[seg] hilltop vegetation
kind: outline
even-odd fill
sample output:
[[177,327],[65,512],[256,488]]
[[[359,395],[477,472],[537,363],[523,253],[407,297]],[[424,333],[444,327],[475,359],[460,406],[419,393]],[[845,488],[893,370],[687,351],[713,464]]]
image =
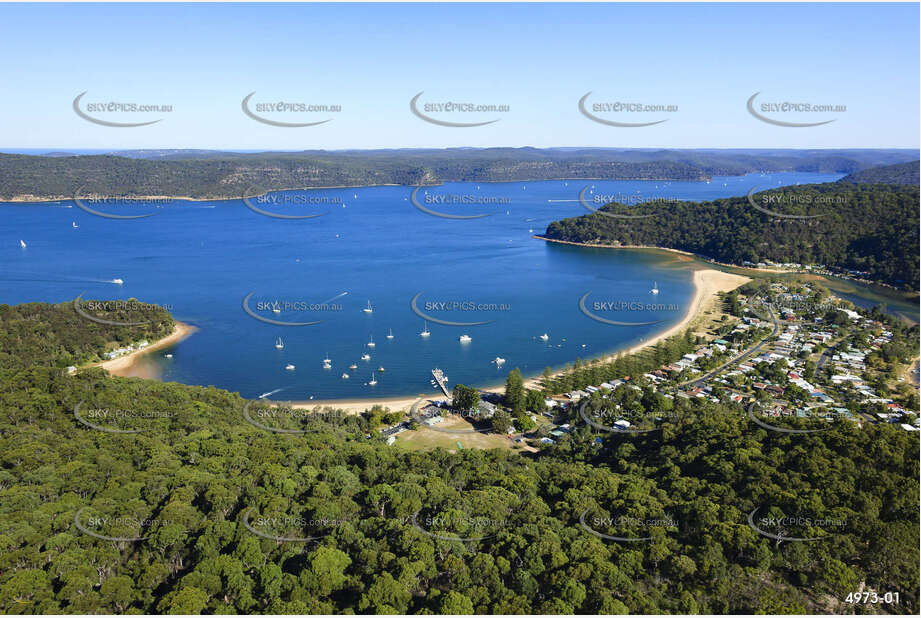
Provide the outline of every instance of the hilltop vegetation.
[[95,300],[82,299],[79,303],[81,310],[92,316],[112,322],[145,322],[145,324],[131,326],[93,322],[79,314],[71,302],[54,305],[43,303],[30,303],[13,306],[0,305],[0,371],[19,370],[34,366],[51,366],[60,368],[100,360],[102,352],[116,344],[128,344],[145,339],[152,341],[165,337],[172,332],[175,322],[168,312],[154,305],[126,301],[120,305],[103,305],[100,310],[93,310]]
[[853,173],[846,176],[838,181],[842,183],[899,184],[919,186],[919,161],[910,162],[872,168]]
[[751,151],[708,151],[502,148],[474,149],[441,149],[275,153],[235,153],[204,151],[128,151],[106,155],[42,156],[0,154],[0,200],[71,199],[77,191],[80,195],[192,197],[198,199],[237,199],[245,192],[314,187],[435,184],[445,182],[500,182],[557,179],[593,179],[704,180],[714,175],[736,175],[759,171],[788,171],[850,173],[871,165],[902,159],[907,155],[899,151]]
[[547,238],[584,243],[666,247],[704,255],[722,262],[740,265],[765,261],[818,265],[864,272],[867,278],[910,290],[917,290],[919,278],[919,190],[917,186],[826,183],[788,187],[757,193],[752,196],[755,206],[744,196],[699,203],[654,201],[635,206],[608,204],[601,209],[604,214],[651,215],[645,218],[621,219],[597,213],[550,223],[546,231]]
[[[302,435],[268,432],[246,421],[244,402],[235,394],[211,388],[107,377],[99,368],[65,377],[58,368],[75,347],[67,342],[82,328],[67,317],[68,306],[32,304],[0,311],[2,333],[20,332],[19,322],[44,315],[43,329],[32,337],[5,339],[0,391],[0,610],[9,613],[623,613],[721,613],[854,612],[845,595],[861,589],[900,592],[900,604],[882,606],[892,613],[918,613],[918,436],[888,425],[857,427],[844,421],[817,435],[780,435],[754,426],[735,408],[696,399],[675,401],[679,421],[653,433],[629,436],[595,433],[583,425],[554,447],[530,457],[502,450],[409,452],[386,446],[366,418],[292,417],[260,420],[306,431]],[[746,521],[754,509],[766,517],[798,516],[834,520],[836,527],[810,528],[818,542],[778,542],[757,533]],[[73,409],[80,403],[84,409],[120,410],[138,433],[102,432],[79,422]],[[597,533],[652,537],[641,543],[603,539],[579,525],[581,515]],[[305,541],[277,541],[257,533],[285,537],[318,537]],[[106,536],[142,540],[104,540],[80,528]]]

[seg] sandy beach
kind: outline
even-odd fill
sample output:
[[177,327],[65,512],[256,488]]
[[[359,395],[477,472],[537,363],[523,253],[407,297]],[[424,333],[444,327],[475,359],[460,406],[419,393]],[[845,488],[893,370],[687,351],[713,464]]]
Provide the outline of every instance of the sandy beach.
[[[610,360],[621,354],[632,354],[676,334],[684,332],[688,328],[694,328],[706,312],[710,311],[717,307],[719,300],[718,293],[731,291],[748,282],[750,278],[720,271],[701,266],[693,272],[694,296],[687,310],[680,321],[666,330],[628,349],[601,357],[604,360]],[[444,397],[433,391],[427,394],[420,394],[414,397],[401,397],[374,399],[317,400],[293,402],[293,407],[299,408],[330,407],[343,410],[350,413],[360,413],[375,405],[388,408],[392,411],[405,411],[421,398],[438,399]],[[538,389],[539,376],[524,380],[525,388]],[[504,385],[496,385],[481,389],[485,391],[500,393],[504,392]],[[558,375],[562,372],[557,372],[552,375]]]
[[142,371],[138,371],[137,362],[142,356],[167,347],[185,339],[197,330],[194,326],[177,321],[172,333],[141,350],[137,350],[126,355],[110,360],[95,363],[90,366],[97,366],[106,369],[111,375],[125,377],[140,377],[157,380],[157,376],[148,375]]
[[[647,347],[653,346],[663,340],[676,334],[682,333],[689,328],[693,329],[698,317],[702,317],[705,312],[714,309],[719,301],[718,293],[730,291],[737,288],[751,280],[750,278],[703,267],[693,272],[693,281],[695,288],[695,294],[687,310],[680,321],[668,329],[630,348],[615,353],[600,357],[603,361],[612,360],[621,354],[632,355]],[[535,389],[539,388],[540,376],[523,381],[526,388]],[[492,392],[504,392],[504,385],[483,389]],[[558,371],[550,375],[556,376],[562,373]]]
[[[680,321],[669,328],[627,349],[585,360],[610,360],[621,354],[633,354],[671,336],[699,326],[707,312],[719,310],[717,293],[731,291],[751,280],[750,278],[713,269],[697,263],[692,275],[695,291],[687,310]],[[95,363],[90,366],[100,366],[114,376],[159,379],[159,376],[145,368],[143,363],[137,362],[145,355],[167,347],[185,339],[197,330],[194,326],[177,321],[174,330],[170,335],[157,341],[146,348],[115,359]],[[437,390],[427,393],[395,397],[359,399],[309,400],[288,402],[295,408],[309,409],[329,407],[356,414],[363,412],[376,405],[395,411],[406,411],[419,400],[444,398]],[[488,392],[500,393],[504,391],[504,382],[481,389]],[[541,376],[535,376],[525,380],[525,387],[536,389]],[[693,256],[684,252],[674,251],[690,262]],[[551,375],[560,375],[561,370]]]
[[415,402],[427,399],[436,400],[445,398],[439,391],[432,391],[428,394],[420,394],[416,396],[373,399],[312,400],[291,402],[291,407],[297,409],[331,408],[344,411],[349,414],[360,414],[376,405],[387,408],[391,411],[408,411]]

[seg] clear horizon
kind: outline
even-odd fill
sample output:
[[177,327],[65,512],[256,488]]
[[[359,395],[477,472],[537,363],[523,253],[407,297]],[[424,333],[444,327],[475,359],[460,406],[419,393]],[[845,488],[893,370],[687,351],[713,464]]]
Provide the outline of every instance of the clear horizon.
[[[919,5],[915,3],[730,4],[340,4],[336,5],[250,4],[3,4],[0,15],[7,25],[0,52],[19,61],[0,68],[8,93],[0,102],[4,150],[129,150],[174,149],[273,151],[441,148],[888,149],[919,149]],[[171,106],[164,112],[87,113],[88,106],[111,102]],[[508,107],[507,111],[442,114],[424,109],[443,101]],[[287,113],[256,110],[274,102],[342,107],[337,111]],[[89,116],[115,122],[160,120],[157,124],[128,128],[104,126],[80,117],[73,109],[75,97],[87,93],[78,105]],[[428,117],[450,122],[497,122],[481,126],[456,128],[421,119],[410,110],[410,100],[421,92],[418,109]],[[247,116],[241,108],[250,92],[252,114],[277,122],[331,122],[295,128],[275,126]],[[835,111],[803,113],[771,111],[786,103],[828,105]],[[607,112],[610,103],[653,105],[672,111]],[[650,126],[611,126],[580,113],[579,101],[588,94],[586,110],[603,120]],[[803,127],[778,126],[772,120],[827,125]],[[751,108],[769,120],[759,120],[746,106],[757,92]]]
[[414,150],[450,150],[455,149],[476,150],[499,149],[520,149],[531,148],[541,150],[570,150],[655,151],[659,150],[690,151],[810,151],[818,150],[839,151],[869,150],[880,151],[918,151],[921,155],[921,149],[914,147],[849,147],[803,148],[739,147],[727,148],[677,148],[578,146],[513,146],[494,145],[478,147],[456,146],[430,147],[398,147],[325,149],[321,148],[305,149],[289,149],[249,148],[245,149],[227,148],[223,149],[192,147],[128,148],[110,149],[104,148],[54,147],[34,148],[0,147],[0,154],[36,154],[61,152],[78,154],[85,153],[89,154],[115,152],[129,152],[171,150],[180,151],[200,151],[248,154],[271,153],[296,153],[308,151],[343,152],[355,151]]

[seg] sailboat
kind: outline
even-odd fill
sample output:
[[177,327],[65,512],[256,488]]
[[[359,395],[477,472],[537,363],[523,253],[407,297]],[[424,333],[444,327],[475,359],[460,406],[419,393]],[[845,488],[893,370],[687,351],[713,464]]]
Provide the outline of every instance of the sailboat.
[[377,381],[374,375],[374,372],[372,372],[371,377],[371,379],[368,384],[371,386],[373,386],[377,384]]
[[374,312],[369,299],[368,302],[367,307],[363,309],[363,312],[367,313],[371,313]]
[[654,282],[654,286],[653,287],[650,291],[650,293],[654,294],[654,295],[659,293],[659,290],[657,286],[657,282]]
[[373,348],[377,345],[373,342],[373,336],[370,336],[369,334],[369,341],[366,345],[371,348]]
[[423,330],[420,334],[421,337],[425,338],[430,336],[430,332],[427,327],[427,323],[428,322],[424,321],[424,326]]
[[275,343],[275,348],[280,350],[284,348],[284,344],[282,338],[278,337]]
[[323,359],[323,368],[326,369],[330,369],[331,367],[331,359],[328,358],[328,354],[325,356],[327,357]]
[[393,339],[394,337],[394,336],[392,332],[392,327],[389,331],[388,335],[385,337],[388,339]]
[[22,240],[20,240],[20,247],[24,249],[27,247],[26,243]]

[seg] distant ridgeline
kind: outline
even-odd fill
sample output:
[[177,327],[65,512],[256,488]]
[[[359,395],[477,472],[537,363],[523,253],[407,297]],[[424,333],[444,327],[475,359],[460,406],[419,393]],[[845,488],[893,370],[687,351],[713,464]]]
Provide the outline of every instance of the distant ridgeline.
[[[609,244],[615,246],[652,246],[682,250],[710,257],[718,261],[740,265],[765,261],[814,265],[859,271],[861,277],[909,290],[917,290],[919,277],[919,186],[873,184],[825,183],[781,188],[745,196],[702,202],[651,201],[638,205],[607,204],[600,212],[550,223],[546,231],[548,238],[580,243]],[[652,215],[644,218],[617,218],[607,214]]]
[[837,182],[843,183],[869,183],[919,185],[919,161],[903,163],[872,168],[850,174]]
[[487,149],[440,149],[274,153],[251,154],[204,151],[126,151],[107,155],[43,156],[0,154],[0,200],[32,201],[71,198],[75,195],[192,197],[198,199],[235,199],[245,192],[316,187],[437,184],[444,182],[496,182],[559,179],[596,179],[701,181],[716,175],[739,175],[751,172],[815,172],[848,174],[869,166],[904,160],[907,154],[900,151],[732,151],[495,148]]

